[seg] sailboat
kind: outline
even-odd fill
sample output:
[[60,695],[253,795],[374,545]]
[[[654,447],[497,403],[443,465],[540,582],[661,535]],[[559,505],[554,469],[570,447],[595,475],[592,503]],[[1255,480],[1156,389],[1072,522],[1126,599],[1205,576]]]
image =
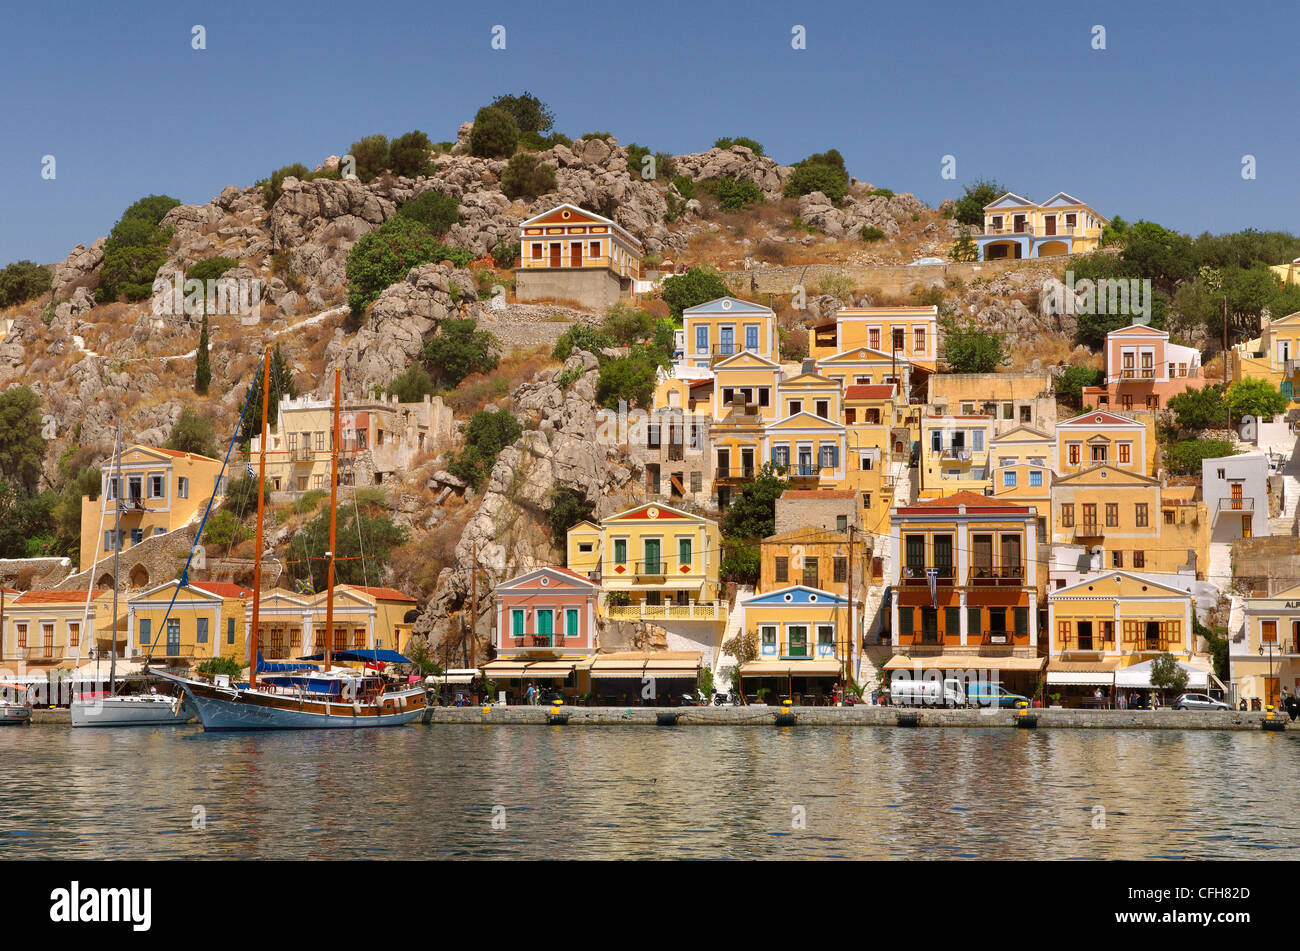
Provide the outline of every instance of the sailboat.
[[220,675],[210,679],[183,677],[158,669],[154,674],[179,684],[197,710],[205,730],[324,729],[353,729],[403,726],[423,716],[428,700],[422,685],[396,687],[372,671],[331,666],[332,660],[407,663],[411,661],[394,651],[333,651],[333,626],[341,375],[336,368],[331,473],[329,549],[326,553],[328,586],[322,665],[268,664],[262,660],[258,644],[264,501],[270,350],[266,347],[262,371],[261,450],[258,473],[256,547],[253,582],[253,605],[249,637],[250,677],[246,685]]
[[[70,720],[73,727],[141,726],[181,725],[193,720],[195,713],[182,692],[174,695],[156,693],[129,695],[118,694],[116,681],[118,594],[118,552],[121,546],[120,521],[122,507],[121,426],[119,419],[115,449],[116,480],[113,493],[115,506],[113,572],[114,582],[109,683],[107,692],[77,693],[70,702]],[[87,615],[83,617],[82,630],[86,630],[96,564],[92,564],[87,595]]]

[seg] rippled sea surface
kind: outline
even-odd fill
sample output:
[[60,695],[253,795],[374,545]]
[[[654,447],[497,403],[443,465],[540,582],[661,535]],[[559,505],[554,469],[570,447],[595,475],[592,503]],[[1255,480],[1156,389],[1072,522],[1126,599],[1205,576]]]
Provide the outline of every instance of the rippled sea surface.
[[973,729],[645,727],[511,728],[465,725],[363,731],[206,734],[196,727],[81,730],[41,726],[0,729],[0,858],[455,858],[737,859],[946,858],[1300,858],[1300,740],[1293,733]]

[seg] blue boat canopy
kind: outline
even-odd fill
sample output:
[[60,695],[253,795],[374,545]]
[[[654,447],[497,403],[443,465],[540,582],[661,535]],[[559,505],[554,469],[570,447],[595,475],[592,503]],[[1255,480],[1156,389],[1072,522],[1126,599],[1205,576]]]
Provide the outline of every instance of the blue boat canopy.
[[[348,662],[377,663],[375,662],[409,664],[413,661],[396,651],[385,649],[355,649],[349,650],[331,651],[331,658],[339,661]],[[322,651],[299,659],[304,660],[324,660],[324,655]]]
[[273,673],[290,672],[302,670],[315,670],[319,669],[315,665],[299,663],[275,663],[265,661],[259,650],[257,658],[257,673]]

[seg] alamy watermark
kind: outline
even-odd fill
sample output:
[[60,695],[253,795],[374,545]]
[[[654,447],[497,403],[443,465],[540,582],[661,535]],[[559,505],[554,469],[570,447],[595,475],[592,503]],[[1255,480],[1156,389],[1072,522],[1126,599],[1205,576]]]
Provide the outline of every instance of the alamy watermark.
[[1040,296],[1040,310],[1045,315],[1115,315],[1132,317],[1135,324],[1149,324],[1152,312],[1152,287],[1150,279],[1084,279],[1076,281],[1072,270],[1067,270],[1064,283],[1052,278],[1044,283]]
[[152,283],[152,315],[157,316],[186,316],[197,319],[205,315],[212,316],[229,315],[238,316],[242,324],[251,325],[260,321],[263,283],[259,278],[225,277],[205,280],[186,279],[183,272],[178,270],[172,276],[171,280],[161,276]]

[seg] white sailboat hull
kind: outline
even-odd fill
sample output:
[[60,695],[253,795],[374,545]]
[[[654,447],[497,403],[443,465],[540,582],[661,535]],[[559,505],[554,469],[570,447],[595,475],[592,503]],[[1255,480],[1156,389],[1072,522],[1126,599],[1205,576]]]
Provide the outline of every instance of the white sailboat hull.
[[152,695],[141,696],[107,697],[87,699],[74,699],[70,707],[71,726],[78,727],[142,726],[183,725],[194,718],[195,711],[188,698]]
[[0,725],[23,725],[30,722],[32,714],[32,708],[26,704],[0,703]]

